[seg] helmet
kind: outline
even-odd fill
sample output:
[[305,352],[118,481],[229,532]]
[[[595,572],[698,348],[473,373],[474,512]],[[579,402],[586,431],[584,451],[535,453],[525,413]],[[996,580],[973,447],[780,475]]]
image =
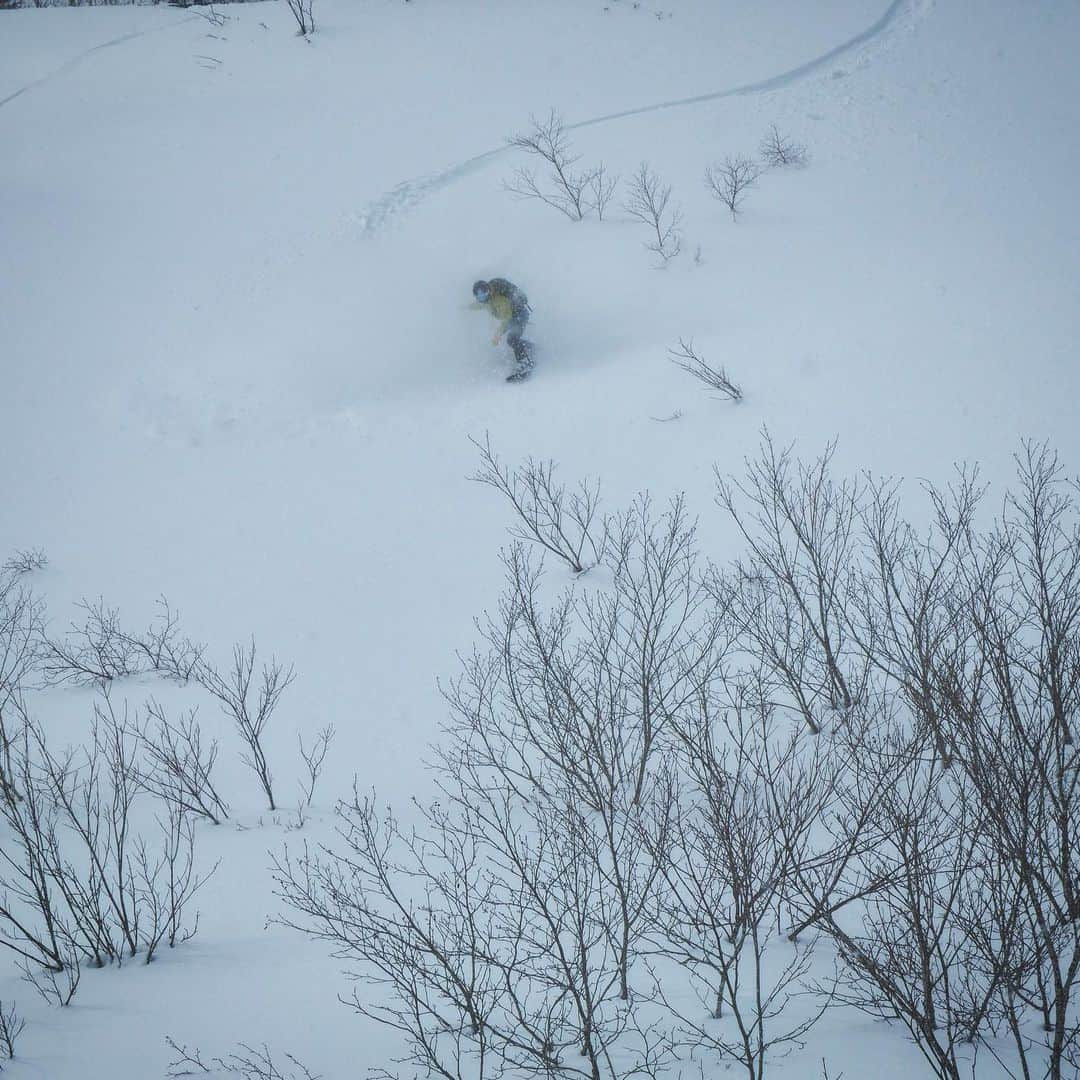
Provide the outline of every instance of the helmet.
[[474,283],[473,288],[473,294],[476,300],[482,303],[487,301],[490,297],[491,293],[490,287],[487,281],[479,280]]

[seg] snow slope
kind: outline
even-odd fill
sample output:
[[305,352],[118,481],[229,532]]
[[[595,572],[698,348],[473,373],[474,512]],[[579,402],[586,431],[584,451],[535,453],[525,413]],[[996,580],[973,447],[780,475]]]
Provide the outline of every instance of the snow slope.
[[[929,0],[729,0],[545,0],[316,0],[317,35],[299,40],[283,3],[227,7],[224,27],[170,8],[51,9],[0,14],[0,433],[0,552],[40,545],[52,560],[37,581],[60,628],[79,598],[103,596],[138,626],[162,593],[183,610],[185,630],[220,656],[247,634],[297,667],[272,746],[282,786],[292,791],[296,738],[332,721],[339,733],[314,820],[289,842],[326,835],[332,801],[357,782],[398,803],[427,785],[419,760],[445,712],[436,684],[474,639],[472,619],[497,598],[507,514],[490,491],[468,482],[484,432],[507,460],[553,456],[566,477],[599,476],[611,508],[647,488],[659,499],[685,489],[713,558],[735,555],[735,537],[712,507],[712,466],[736,470],[764,427],[811,455],[836,436],[840,467],[944,480],[955,460],[974,460],[1000,485],[1021,436],[1050,439],[1075,468],[1080,232],[1074,205],[1080,9],[1040,0],[996,0],[973,9]],[[153,967],[89,973],[71,1009],[49,1011],[5,968],[0,997],[16,996],[30,1020],[12,1077],[140,1079],[164,1073],[166,1032],[220,1053],[239,1038],[289,1048],[329,1079],[355,1075],[392,1057],[393,1041],[337,1004],[340,965],[297,937],[272,927],[267,852],[285,839],[288,815],[270,820],[226,733],[221,777],[243,824],[201,831],[202,854],[223,863],[203,896],[200,936]],[[579,152],[625,175],[648,159],[685,209],[684,255],[659,271],[626,215],[574,224],[502,190],[517,160],[503,139],[552,106],[565,115]],[[832,1074],[860,1075],[860,1055],[873,1053],[875,1076],[918,1075],[918,1055],[900,1036],[838,1012],[776,1074],[811,1077],[826,1052]],[[472,280],[498,274],[518,280],[532,299],[540,361],[534,380],[513,388],[483,318],[466,310]],[[763,177],[736,225],[703,188],[704,168],[729,153],[752,153],[772,122],[810,147],[809,168]],[[665,356],[681,334],[742,383],[747,400],[736,408],[714,400]],[[45,694],[37,704],[57,732],[82,738],[90,700],[74,690]]]

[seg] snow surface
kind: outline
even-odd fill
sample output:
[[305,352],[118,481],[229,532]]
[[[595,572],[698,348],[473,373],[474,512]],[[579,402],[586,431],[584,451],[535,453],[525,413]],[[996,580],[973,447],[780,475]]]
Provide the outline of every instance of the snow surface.
[[[974,6],[919,0],[642,0],[316,0],[317,35],[299,40],[284,3],[223,7],[224,27],[167,7],[0,12],[0,430],[3,434],[0,552],[42,546],[51,562],[35,579],[60,630],[80,598],[103,596],[139,627],[164,593],[218,659],[249,633],[301,674],[281,703],[270,753],[283,791],[293,792],[297,738],[333,721],[339,736],[305,831],[266,813],[225,729],[220,778],[238,822],[199,831],[201,857],[222,865],[202,895],[199,937],[151,966],[88,973],[72,1007],[50,1011],[6,968],[0,998],[15,997],[29,1020],[12,1078],[141,1080],[164,1074],[167,1034],[220,1054],[240,1039],[290,1050],[330,1080],[389,1064],[395,1041],[336,1002],[350,987],[322,949],[272,925],[268,850],[329,835],[332,802],[356,783],[397,804],[428,789],[421,758],[446,712],[436,684],[476,638],[471,620],[497,599],[507,515],[494,493],[468,481],[484,432],[510,464],[528,455],[556,458],[565,477],[598,476],[611,509],[647,488],[659,499],[685,490],[713,559],[736,555],[736,539],[712,504],[712,469],[737,470],[763,428],[811,456],[837,436],[839,468],[945,480],[955,460],[980,461],[986,479],[1002,485],[1021,436],[1049,439],[1074,469],[1080,461],[1076,419],[1080,236],[1077,212],[1080,7],[1043,0],[996,0]],[[579,152],[625,175],[647,158],[685,209],[684,255],[659,271],[630,220],[572,223],[502,190],[517,160],[503,140],[552,106],[564,113]],[[816,1027],[805,1051],[775,1064],[776,1076],[857,1076],[921,1076],[920,1056],[898,1031],[839,1010]],[[528,384],[505,385],[506,349],[491,350],[487,320],[466,309],[472,280],[501,274],[519,283],[531,298],[540,363]],[[704,168],[729,153],[752,153],[772,122],[809,146],[809,167],[763,177],[734,224],[702,184]],[[744,385],[745,403],[717,402],[665,356],[681,334]],[[59,739],[85,737],[89,693],[64,689],[34,702]],[[151,692],[166,704],[192,704],[191,692],[138,682],[122,689],[135,705]]]

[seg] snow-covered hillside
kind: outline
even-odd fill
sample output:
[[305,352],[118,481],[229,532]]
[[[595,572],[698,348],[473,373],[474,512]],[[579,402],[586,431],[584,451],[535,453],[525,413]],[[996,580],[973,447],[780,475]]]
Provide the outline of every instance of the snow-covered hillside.
[[[1022,437],[1049,440],[1072,470],[1079,466],[1080,221],[1073,205],[1080,168],[1080,7],[1043,0],[1003,0],[972,6],[925,0],[316,0],[317,33],[300,39],[284,2],[221,6],[222,23],[166,6],[0,12],[0,561],[16,549],[42,548],[50,562],[30,579],[60,634],[83,599],[105,598],[134,627],[146,624],[160,595],[181,611],[183,630],[225,664],[234,642],[249,639],[297,669],[269,732],[270,761],[289,807],[302,769],[295,742],[332,723],[338,733],[303,830],[291,811],[268,814],[228,726],[205,697],[140,676],[113,687],[113,700],[192,706],[223,741],[218,780],[234,810],[231,822],[198,828],[200,860],[221,865],[199,896],[199,935],[152,965],[88,971],[70,1008],[48,1008],[6,963],[0,970],[0,1001],[17,1000],[29,1023],[8,1074],[16,1078],[140,1080],[165,1075],[167,1035],[221,1054],[240,1041],[288,1049],[329,1080],[394,1066],[395,1037],[337,1003],[350,987],[326,949],[272,923],[271,853],[331,836],[334,802],[357,786],[399,806],[431,789],[422,763],[448,712],[439,688],[478,639],[473,620],[498,602],[509,509],[490,489],[470,481],[485,434],[510,467],[529,456],[557,460],[562,478],[596,477],[612,510],[648,489],[659,502],[684,491],[708,557],[726,563],[742,550],[736,531],[714,505],[714,467],[737,472],[764,430],[810,457],[835,438],[837,470],[947,481],[956,461],[978,462],[998,499]],[[604,220],[572,221],[504,189],[522,159],[505,141],[553,108],[563,116],[575,151],[626,179],[646,160],[682,208],[682,253],[662,268],[644,246],[648,232],[615,204]],[[900,1032],[843,1009],[829,1012],[800,1052],[775,1063],[776,1076],[863,1076],[921,1076],[922,1059]],[[468,308],[473,280],[508,276],[529,294],[538,362],[530,381],[513,386],[487,317]],[[805,168],[767,171],[749,192],[737,223],[704,186],[705,170],[731,154],[753,155],[772,124],[809,149]],[[85,740],[94,692],[63,686],[33,696],[32,706],[58,742]],[[743,386],[743,403],[722,402],[668,360],[681,336]],[[926,513],[912,482],[911,513]]]

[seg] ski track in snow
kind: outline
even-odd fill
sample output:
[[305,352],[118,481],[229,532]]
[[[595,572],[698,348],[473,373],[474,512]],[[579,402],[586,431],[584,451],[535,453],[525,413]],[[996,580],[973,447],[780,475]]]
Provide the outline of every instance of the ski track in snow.
[[[708,93],[664,101],[595,117],[565,125],[567,132],[669,109],[681,108],[729,98],[762,94],[787,88],[815,74],[842,56],[881,39],[889,32],[903,25],[910,26],[933,5],[934,0],[893,0],[878,20],[858,34],[826,52],[789,70],[762,80]],[[404,181],[350,218],[365,233],[378,232],[400,215],[410,211],[428,196],[479,170],[496,158],[510,152],[512,148],[504,146],[471,157],[445,170]]]
[[162,25],[128,33],[94,46],[70,59],[51,72],[32,81],[19,89],[0,99],[0,108],[29,91],[47,83],[65,74],[96,53],[157,32],[174,27],[193,20],[196,16],[188,16],[179,20]]

